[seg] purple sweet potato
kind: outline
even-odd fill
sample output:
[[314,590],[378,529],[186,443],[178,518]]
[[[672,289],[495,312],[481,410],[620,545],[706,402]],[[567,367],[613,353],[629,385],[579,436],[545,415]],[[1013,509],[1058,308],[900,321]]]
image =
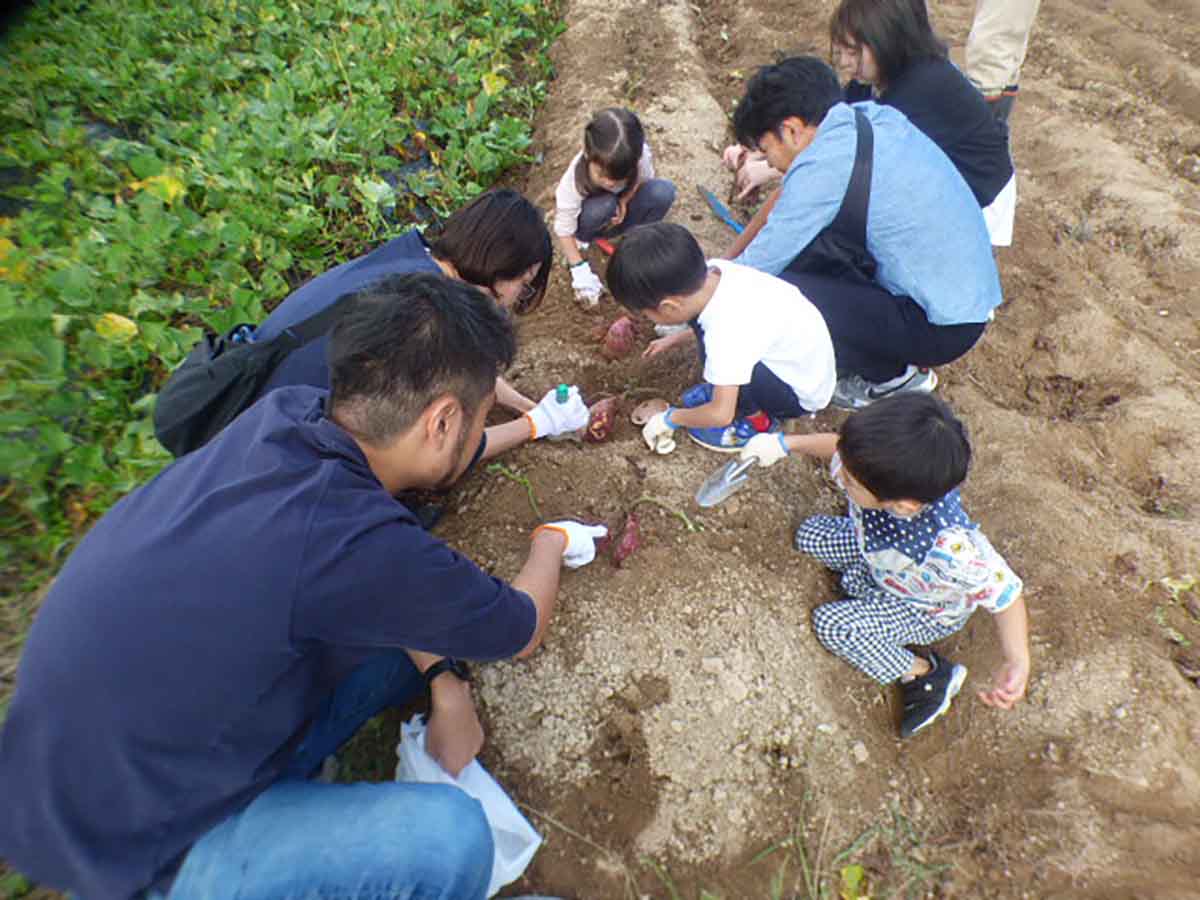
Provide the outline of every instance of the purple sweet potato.
[[619,411],[619,398],[612,396],[601,399],[591,405],[588,425],[582,437],[585,441],[593,443],[601,443],[608,439],[615,424],[617,415]]
[[633,351],[636,343],[636,334],[633,321],[627,316],[622,316],[610,325],[603,339],[602,352],[605,357],[610,360],[615,360],[625,356]]
[[613,546],[612,557],[615,566],[620,567],[626,559],[638,549],[641,543],[640,524],[636,514],[630,512],[627,517],[622,533]]

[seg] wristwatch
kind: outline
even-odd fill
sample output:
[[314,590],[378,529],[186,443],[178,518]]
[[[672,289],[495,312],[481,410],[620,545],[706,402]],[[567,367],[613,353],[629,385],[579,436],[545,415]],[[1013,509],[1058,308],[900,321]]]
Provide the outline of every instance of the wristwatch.
[[453,674],[461,681],[470,683],[471,679],[469,670],[465,662],[451,657],[444,657],[436,662],[425,671],[423,675],[427,689],[431,689],[433,680],[444,672],[449,672]]

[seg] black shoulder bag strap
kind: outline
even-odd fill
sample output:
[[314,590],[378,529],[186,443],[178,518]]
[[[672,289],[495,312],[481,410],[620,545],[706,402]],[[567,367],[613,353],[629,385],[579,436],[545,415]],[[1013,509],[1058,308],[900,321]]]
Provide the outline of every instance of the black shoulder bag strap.
[[786,268],[787,273],[800,276],[819,276],[861,285],[875,285],[876,262],[867,249],[866,229],[873,161],[873,129],[865,114],[855,107],[856,149],[850,179],[836,215],[830,224],[820,231]]
[[358,291],[354,291],[341,296],[320,312],[285,329],[280,334],[276,340],[290,337],[288,352],[305,345],[330,331],[340,315],[348,298]]
[[870,197],[870,187],[873,168],[873,130],[869,121],[862,111],[854,108],[857,137],[856,153],[850,181],[838,212],[830,227],[852,241],[866,251],[866,231],[867,213]]

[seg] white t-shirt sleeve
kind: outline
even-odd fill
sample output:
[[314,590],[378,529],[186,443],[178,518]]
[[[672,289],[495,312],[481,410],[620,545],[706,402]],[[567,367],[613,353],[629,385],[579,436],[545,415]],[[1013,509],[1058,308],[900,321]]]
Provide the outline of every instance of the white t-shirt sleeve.
[[557,236],[574,236],[578,227],[578,221],[584,198],[577,189],[575,179],[575,169],[582,157],[581,151],[572,160],[561,179],[555,192],[556,206],[554,221],[554,231]]

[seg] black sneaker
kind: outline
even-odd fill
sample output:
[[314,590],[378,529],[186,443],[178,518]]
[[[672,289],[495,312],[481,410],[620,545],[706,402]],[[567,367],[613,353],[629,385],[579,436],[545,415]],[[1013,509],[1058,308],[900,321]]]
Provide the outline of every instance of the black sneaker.
[[953,698],[958,694],[967,674],[967,668],[931,652],[928,660],[934,668],[929,674],[901,684],[903,707],[900,734],[902,738],[908,738],[924,728],[947,711]]

